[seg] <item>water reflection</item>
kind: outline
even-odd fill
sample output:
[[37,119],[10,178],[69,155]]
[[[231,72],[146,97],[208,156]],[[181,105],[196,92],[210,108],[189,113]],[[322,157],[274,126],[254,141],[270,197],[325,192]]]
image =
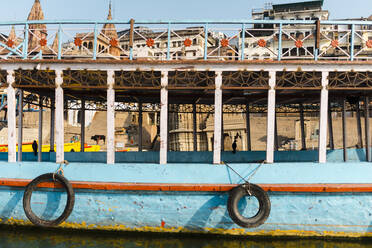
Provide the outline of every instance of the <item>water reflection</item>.
[[50,230],[22,228],[23,229],[9,229],[5,227],[0,227],[0,247],[13,248],[31,248],[35,247],[42,248],[49,248],[53,247],[62,248],[105,248],[109,247],[142,248],[212,248],[216,247],[227,248],[293,248],[297,247],[322,248],[357,248],[372,247],[372,243],[366,242],[334,241],[310,240],[251,240],[247,238],[241,239],[230,239],[207,237],[184,237],[151,235],[145,234],[121,233],[93,232],[70,231]]

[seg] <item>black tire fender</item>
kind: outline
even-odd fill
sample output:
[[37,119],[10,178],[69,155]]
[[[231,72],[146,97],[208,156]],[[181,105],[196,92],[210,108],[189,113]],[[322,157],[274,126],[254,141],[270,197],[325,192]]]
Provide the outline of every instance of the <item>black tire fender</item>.
[[[257,227],[261,225],[266,221],[269,216],[271,209],[271,204],[270,199],[267,193],[262,188],[257,185],[246,183],[248,184],[243,184],[236,187],[231,190],[229,194],[228,202],[227,207],[229,215],[234,222],[238,225],[245,228],[252,228]],[[246,218],[239,212],[238,205],[240,199],[246,195],[250,195],[256,197],[258,201],[259,205],[259,210],[254,216]]]
[[[50,227],[57,226],[67,219],[71,213],[73,209],[75,201],[75,195],[72,186],[67,179],[63,176],[57,173],[48,173],[39,176],[32,180],[27,186],[24,193],[23,200],[23,207],[26,215],[29,220],[34,224],[38,226],[46,227]],[[61,183],[67,194],[67,202],[64,210],[61,216],[56,219],[52,220],[45,220],[40,218],[32,211],[30,202],[33,191],[37,188],[38,184],[45,182],[53,182],[56,181]]]

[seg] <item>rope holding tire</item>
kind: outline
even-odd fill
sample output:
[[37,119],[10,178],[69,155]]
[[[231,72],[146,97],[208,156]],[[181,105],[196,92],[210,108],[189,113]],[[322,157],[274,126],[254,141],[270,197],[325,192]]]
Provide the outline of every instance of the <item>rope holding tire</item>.
[[[32,180],[27,186],[24,193],[23,202],[23,207],[26,215],[29,220],[34,224],[38,226],[46,227],[50,227],[57,226],[68,218],[72,211],[74,206],[75,200],[75,195],[72,186],[66,178],[58,173],[48,173],[39,176]],[[37,188],[38,184],[43,182],[57,182],[61,183],[67,194],[67,202],[64,210],[61,216],[53,220],[44,220],[39,217],[32,211],[31,206],[31,198],[32,194]]]
[[[238,186],[231,190],[229,195],[227,207],[229,215],[234,222],[238,225],[245,228],[252,228],[257,227],[263,224],[267,219],[270,213],[271,207],[271,203],[268,195],[260,186],[253,184],[247,183]],[[239,212],[238,205],[239,201],[246,195],[250,196],[254,196],[258,200],[259,206],[259,210],[254,216],[246,218]]]

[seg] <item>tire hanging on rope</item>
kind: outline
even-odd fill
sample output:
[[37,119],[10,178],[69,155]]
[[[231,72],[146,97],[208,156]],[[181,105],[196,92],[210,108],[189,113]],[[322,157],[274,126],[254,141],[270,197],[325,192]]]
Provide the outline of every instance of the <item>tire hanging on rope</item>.
[[[271,207],[271,203],[268,195],[260,186],[253,184],[247,183],[238,186],[231,190],[229,195],[227,207],[229,215],[234,222],[238,225],[245,228],[252,228],[257,227],[263,224],[267,219],[270,213]],[[258,212],[254,216],[250,217],[245,217],[240,213],[238,208],[238,204],[241,198],[248,195],[257,198],[259,205]]]
[[[68,218],[72,211],[74,206],[75,200],[75,195],[72,187],[68,180],[63,176],[57,173],[48,173],[39,176],[32,180],[27,186],[24,193],[23,202],[23,207],[26,215],[29,220],[34,224],[38,226],[46,227],[50,227],[57,226]],[[43,182],[57,182],[61,183],[67,194],[67,202],[64,210],[61,216],[53,220],[45,220],[39,217],[32,211],[31,206],[31,198],[32,194],[37,188],[38,184]]]

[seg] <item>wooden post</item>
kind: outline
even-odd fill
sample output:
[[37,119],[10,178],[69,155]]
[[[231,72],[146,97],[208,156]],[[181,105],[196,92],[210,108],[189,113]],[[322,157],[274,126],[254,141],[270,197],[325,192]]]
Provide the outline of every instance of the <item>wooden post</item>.
[[162,71],[161,84],[161,96],[160,123],[160,164],[164,165],[167,164],[168,139],[168,88],[167,90],[168,82],[168,71]]
[[44,97],[40,95],[39,96],[39,119],[38,136],[38,162],[41,162],[42,160],[42,147],[43,141],[42,137],[43,133],[43,101]]
[[142,152],[143,148],[142,138],[143,132],[143,109],[142,109],[143,107],[142,102],[139,102],[138,106],[139,110],[139,121],[138,119],[139,125],[138,123],[139,127],[138,142],[138,151]]
[[220,164],[221,162],[221,145],[222,129],[221,131],[222,123],[222,88],[221,90],[222,84],[222,72],[218,71],[216,71],[215,86],[215,100],[214,127],[214,135],[213,156],[213,163],[216,164]]
[[370,156],[370,141],[369,124],[369,97],[367,96],[366,95],[364,104],[365,106],[365,134],[366,152],[366,161],[369,162],[371,157]]
[[343,139],[343,153],[344,161],[346,162],[348,158],[347,157],[347,131],[346,114],[346,100],[344,97],[343,101],[342,110],[342,121]]
[[108,70],[107,73],[107,83],[108,87],[107,92],[107,164],[114,164],[115,162],[115,108],[115,91],[113,87],[115,82],[114,74],[114,70]]
[[63,83],[62,70],[56,70],[55,73],[56,73],[56,77],[55,102],[56,107],[55,112],[55,124],[56,130],[55,134],[56,138],[56,163],[62,163],[64,160],[64,94],[63,90],[61,86]]
[[249,108],[250,106],[247,102],[246,107],[246,136],[247,142],[246,140],[247,144],[247,151],[251,151],[251,138],[250,121],[250,112]]
[[80,140],[81,146],[80,150],[81,152],[85,152],[85,101],[83,98],[81,101],[81,113],[80,117],[81,131],[81,136]]
[[50,125],[50,152],[55,152],[54,148],[55,130],[55,100],[53,97],[51,100],[51,108]]
[[266,158],[266,162],[269,163],[273,163],[274,161],[274,153],[275,125],[275,108],[276,94],[275,90],[276,78],[276,72],[274,71],[270,71],[269,74],[269,85],[270,89],[268,91],[268,102],[267,107],[268,105],[267,114],[267,139]]
[[275,136],[275,140],[273,141],[275,141],[274,148],[275,146],[275,151],[278,151],[279,147],[279,142],[278,131],[277,122],[278,124],[277,119],[277,115],[275,112],[275,128],[274,132]]
[[224,121],[223,106],[223,101],[222,99],[221,116],[221,151],[224,151],[225,148],[224,145],[225,136],[224,131]]
[[327,90],[328,82],[328,78],[329,72],[322,72],[322,87],[321,91],[320,112],[320,122],[319,126],[320,130],[319,139],[319,163],[326,163],[327,147],[327,126],[328,104],[328,88]]
[[16,152],[16,103],[15,90],[12,85],[15,81],[14,72],[13,70],[8,70],[7,73],[7,81],[8,85],[7,92],[7,113],[8,119],[7,117],[8,131],[8,162],[16,162],[17,155]]
[[300,150],[306,150],[306,142],[305,127],[304,112],[303,105],[304,104],[300,103],[300,119],[301,133],[301,137],[302,149]]
[[361,122],[360,107],[360,103],[359,98],[356,104],[356,111],[357,125],[358,139],[358,143],[357,148],[363,148],[363,144],[362,131]]
[[197,142],[197,118],[196,107],[196,103],[193,103],[193,145],[194,151],[198,151]]
[[328,123],[329,139],[329,146],[331,150],[332,150],[336,149],[334,148],[334,144],[333,127],[332,113],[331,108],[331,103],[329,100],[328,111]]
[[18,162],[21,162],[22,160],[22,151],[23,133],[23,90],[19,90],[19,94],[18,109],[18,117],[19,115],[18,122]]

